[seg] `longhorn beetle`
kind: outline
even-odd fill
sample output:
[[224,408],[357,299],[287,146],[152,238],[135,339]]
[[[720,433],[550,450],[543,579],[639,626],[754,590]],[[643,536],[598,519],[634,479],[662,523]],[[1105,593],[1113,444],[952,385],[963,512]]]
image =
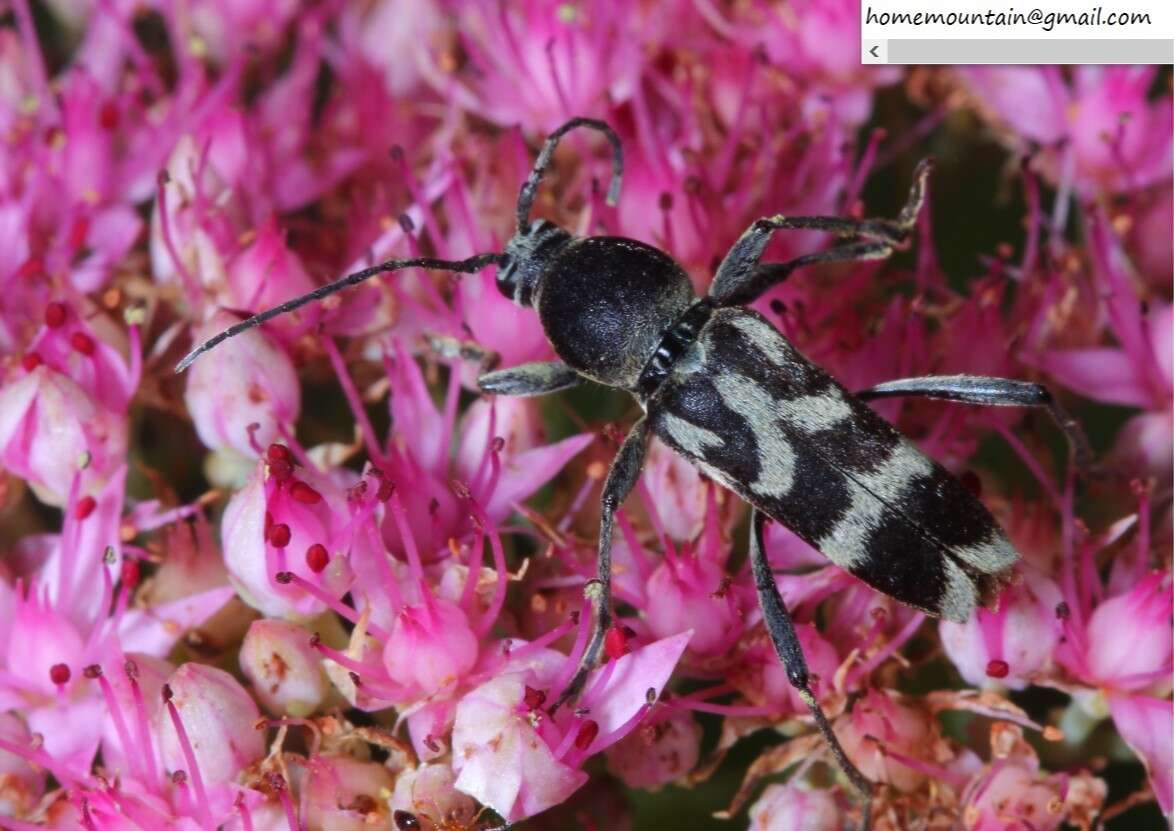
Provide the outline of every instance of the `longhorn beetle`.
[[[548,221],[529,218],[536,191],[561,137],[580,126],[602,132],[613,149],[609,205],[618,199],[623,170],[621,139],[606,122],[575,117],[548,136],[515,206],[518,228],[501,253],[483,253],[458,262],[422,257],[389,261],[349,275],[232,326],[191,351],[176,367],[180,372],[204,352],[240,332],[381,273],[412,267],[471,273],[496,264],[498,290],[521,306],[534,308],[559,361],[526,364],[480,375],[479,388],[494,395],[535,396],[566,389],[588,379],[633,393],[644,413],[623,441],[602,487],[597,580],[588,585],[594,612],[592,634],[573,680],[556,706],[579,692],[611,625],[611,548],[615,514],[640,477],[649,436],[655,435],[713,479],[752,504],[749,558],[768,633],[790,680],[807,706],[840,768],[864,797],[863,826],[869,827],[872,785],[848,760],[810,688],[805,658],[762,546],[766,517],[781,522],[835,563],[882,592],[927,613],[962,623],[978,605],[992,601],[1018,556],[989,512],[956,478],[919,451],[863,402],[891,396],[922,396],[972,404],[1040,407],[1056,418],[1079,462],[1089,457],[1083,434],[1041,385],[1016,380],[964,375],[902,379],[851,394],[806,358],[759,314],[744,307],[802,266],[821,262],[882,259],[907,246],[925,195],[930,161],[918,165],[907,200],[896,220],[776,215],[755,221],[728,251],[705,298],[696,298],[686,273],[668,254],[639,241],[615,237],[577,237]],[[775,230],[825,230],[848,242],[781,263],[759,262]]]

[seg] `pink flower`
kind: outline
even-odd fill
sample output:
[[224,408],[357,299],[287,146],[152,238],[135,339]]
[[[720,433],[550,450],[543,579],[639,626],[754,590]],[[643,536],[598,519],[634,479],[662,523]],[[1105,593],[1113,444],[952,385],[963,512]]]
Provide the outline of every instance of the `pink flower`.
[[[1126,594],[1109,598],[1097,605],[1088,621],[1084,637],[1085,650],[1081,670],[1086,678],[1107,687],[1122,691],[1142,691],[1156,687],[1169,692],[1174,664],[1174,631],[1171,626],[1174,602],[1168,573],[1156,572],[1149,575]],[[1122,643],[1129,644],[1129,649],[1121,649]]]
[[1032,682],[1034,676],[1049,666],[1053,651],[1061,635],[1061,626],[1056,610],[1063,599],[1058,587],[1047,577],[1032,572],[1022,584],[1008,587],[1003,591],[996,609],[978,609],[965,624],[942,621],[939,626],[943,647],[966,681],[976,686],[1002,685],[1014,689],[1022,689]]
[[843,827],[844,819],[833,795],[828,790],[804,787],[800,785],[771,784],[765,789],[760,797],[749,809],[750,830],[758,831],[834,831]]
[[629,787],[655,791],[685,776],[695,767],[700,757],[702,728],[689,712],[677,711],[658,711],[642,725],[606,751],[607,767]]
[[[773,711],[794,714],[805,714],[809,710],[789,681],[785,669],[780,662],[773,646],[764,633],[743,647],[739,662],[730,673],[730,681],[751,701]],[[796,632],[808,664],[812,692],[822,700],[834,690],[834,680],[841,661],[835,649],[811,624],[796,624]]]
[[189,29],[185,35],[192,39],[193,49],[197,49],[218,64],[225,64],[237,59],[248,49],[276,49],[283,41],[285,28],[298,13],[298,4],[293,0],[249,0],[227,4],[206,0],[199,0],[186,9],[183,21]]
[[[710,492],[710,487],[692,464],[654,438],[650,444],[641,481],[647,488],[665,531],[674,541],[683,542],[691,540],[703,531]],[[698,645],[695,638],[694,649]]]
[[1065,817],[1064,802],[1064,785],[1061,778],[1042,776],[1035,765],[1028,765],[1026,761],[1016,759],[994,763],[968,786],[963,811],[967,829],[978,831],[1049,831],[1059,828]]
[[[0,748],[0,816],[21,816],[30,813],[39,801],[45,789],[46,773],[33,767],[24,758]],[[21,746],[31,744],[32,737],[26,724],[16,713],[6,712],[0,715],[0,740]]]
[[426,64],[425,77],[434,88],[455,103],[501,125],[521,124],[529,131],[545,134],[573,115],[597,113],[607,96],[618,102],[631,96],[636,80],[643,23],[636,10],[602,4],[588,10],[542,0],[521,8],[511,8],[499,13],[475,4],[463,3],[458,7],[462,25],[458,31],[459,42],[471,60],[469,70],[458,75],[444,72],[435,61]]
[[[256,457],[259,451],[292,429],[300,411],[301,391],[299,380],[289,355],[260,330],[256,328],[225,344],[194,365],[188,373],[184,399],[201,440],[211,449],[230,449],[246,457]],[[195,331],[193,341],[199,342],[237,321],[232,315],[220,312]]]
[[916,789],[924,780],[925,774],[889,754],[895,753],[916,759],[925,757],[931,752],[932,727],[926,714],[904,703],[894,694],[878,690],[870,690],[853,705],[851,712],[840,718],[834,725],[835,732],[849,758],[866,778],[874,782],[882,782],[906,792]]
[[563,801],[587,781],[587,775],[578,769],[583,760],[615,743],[634,728],[652,699],[656,698],[688,642],[689,632],[655,642],[607,663],[590,675],[578,705],[584,716],[563,714],[554,720],[541,710],[551,678],[535,669],[499,675],[466,695],[457,706],[453,735],[453,768],[458,774],[455,787],[487,805],[512,822],[531,816]]
[[307,828],[334,831],[369,831],[373,828],[391,828],[391,810],[387,803],[386,795],[395,784],[391,771],[385,766],[375,762],[361,761],[348,756],[318,754],[310,758],[306,767],[306,774],[300,785],[300,804],[299,821]]
[[[45,308],[45,323],[30,345],[16,375],[0,386],[0,463],[29,481],[44,501],[58,506],[64,503],[76,481],[86,492],[104,486],[124,460],[127,449],[127,406],[138,381],[137,354],[129,365],[66,305],[55,301]],[[139,349],[135,335],[131,349]]]
[[155,729],[159,731],[164,764],[169,771],[185,770],[192,779],[198,774],[207,785],[234,782],[241,772],[264,755],[264,738],[255,727],[259,714],[257,706],[240,685],[228,673],[210,666],[188,663],[176,670],[163,687],[163,706],[156,715]]
[[666,637],[689,628],[695,632],[690,644],[690,651],[699,656],[715,656],[728,651],[741,635],[744,626],[740,609],[729,586],[730,581],[721,565],[705,553],[687,551],[681,554],[668,550],[662,562],[653,572],[647,583],[647,597],[644,612],[650,630],[655,637]]
[[1013,129],[1005,139],[1022,151],[1030,141],[1044,146],[1038,163],[1050,180],[1065,187],[1073,183],[1083,196],[1092,197],[1099,191],[1111,193],[1141,189],[1171,175],[1169,147],[1172,111],[1171,102],[1160,97],[1150,102],[1148,92],[1156,72],[1154,67],[1085,67],[1076,68],[1069,84],[1058,67],[967,67],[956,70],[999,122]]
[[446,763],[421,765],[404,771],[397,776],[394,791],[390,801],[393,811],[405,811],[414,815],[424,823],[430,822],[435,828],[444,828],[446,823],[472,822],[477,812],[476,805],[472,799],[455,788],[455,775],[450,765]]
[[240,657],[241,670],[252,685],[254,694],[268,711],[277,715],[306,716],[315,713],[326,699],[330,689],[322,665],[321,656],[309,645],[309,632],[291,622],[269,619],[260,619],[251,624],[241,646]]
[[234,495],[225,511],[220,531],[226,566],[243,599],[266,614],[297,618],[313,616],[323,611],[325,598],[339,598],[349,587],[353,576],[346,555],[349,544],[349,519],[343,495],[335,483],[309,466],[295,466],[294,455],[285,445],[271,444],[245,486]]
[[1144,764],[1162,812],[1168,816],[1174,809],[1174,701],[1137,695],[1133,696],[1114,694],[1109,697],[1109,708],[1115,725],[1121,736]]
[[421,604],[403,606],[397,615],[383,653],[383,660],[389,676],[406,687],[408,696],[419,697],[434,694],[455,683],[474,666],[478,653],[478,641],[463,610],[457,604],[425,593]]

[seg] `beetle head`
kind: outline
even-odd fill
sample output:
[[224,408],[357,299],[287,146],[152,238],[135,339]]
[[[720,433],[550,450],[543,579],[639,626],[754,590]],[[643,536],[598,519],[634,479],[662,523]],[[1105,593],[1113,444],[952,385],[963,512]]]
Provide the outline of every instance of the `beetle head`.
[[527,308],[531,304],[535,287],[540,277],[560,251],[571,239],[570,233],[546,220],[537,220],[515,234],[506,245],[504,255],[498,267],[496,279],[499,291],[519,305]]

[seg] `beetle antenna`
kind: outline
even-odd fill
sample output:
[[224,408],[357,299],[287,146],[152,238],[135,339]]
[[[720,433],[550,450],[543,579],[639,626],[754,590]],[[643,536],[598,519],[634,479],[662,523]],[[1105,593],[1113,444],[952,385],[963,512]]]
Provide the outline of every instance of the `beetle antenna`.
[[309,303],[326,297],[382,273],[416,267],[462,273],[474,273],[489,265],[501,263],[502,255],[498,253],[484,253],[459,261],[451,261],[425,257],[391,260],[348,275],[244,320],[228,328],[209,339],[188,353],[176,366],[176,373],[181,372],[200,356],[224,341],[274,318],[297,309]]
[[623,158],[621,140],[612,127],[602,120],[577,117],[565,123],[548,136],[530,174],[520,190],[516,211],[518,231],[523,233],[529,229],[529,217],[538,186],[550,162],[554,151],[562,137],[567,133],[579,127],[587,127],[603,133],[611,144],[613,150],[612,161],[612,176],[609,186],[606,199],[608,205],[615,205],[619,198],[623,172]]

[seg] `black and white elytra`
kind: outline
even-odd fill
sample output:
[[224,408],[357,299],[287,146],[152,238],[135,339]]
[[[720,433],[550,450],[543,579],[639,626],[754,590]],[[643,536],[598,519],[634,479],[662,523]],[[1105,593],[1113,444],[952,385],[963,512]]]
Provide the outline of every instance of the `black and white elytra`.
[[[203,352],[239,332],[380,273],[414,266],[468,273],[496,264],[498,289],[521,306],[534,308],[560,361],[527,364],[484,374],[478,384],[487,393],[524,396],[548,394],[590,380],[632,392],[644,410],[619,449],[603,486],[597,578],[589,587],[595,613],[593,633],[575,678],[555,706],[576,695],[599,655],[611,617],[611,548],[615,514],[639,478],[649,437],[654,435],[753,506],[749,557],[768,632],[791,682],[806,703],[839,766],[865,797],[862,826],[868,828],[872,785],[847,759],[810,688],[804,656],[763,551],[765,517],[781,522],[837,564],[885,594],[933,615],[964,622],[977,606],[992,600],[1018,556],[991,514],[954,476],[923,454],[863,402],[867,399],[903,395],[932,397],[973,404],[1044,407],[1056,418],[1081,461],[1089,455],[1081,432],[1039,384],[977,376],[939,376],[899,380],[852,394],[810,361],[758,313],[743,307],[801,266],[819,262],[884,258],[907,245],[925,194],[929,162],[917,167],[907,202],[896,220],[774,216],[754,221],[725,257],[706,297],[697,299],[685,271],[667,254],[645,243],[617,237],[576,237],[550,222],[529,220],[536,189],[562,135],[579,126],[601,131],[613,147],[613,178],[607,199],[615,203],[623,173],[619,136],[604,122],[576,117],[550,135],[518,197],[516,233],[501,253],[482,254],[459,262],[422,258],[389,261],[346,277],[233,326],[195,349],[176,368],[181,370]],[[819,229],[852,241],[782,263],[759,262],[772,233],[786,229]]]

